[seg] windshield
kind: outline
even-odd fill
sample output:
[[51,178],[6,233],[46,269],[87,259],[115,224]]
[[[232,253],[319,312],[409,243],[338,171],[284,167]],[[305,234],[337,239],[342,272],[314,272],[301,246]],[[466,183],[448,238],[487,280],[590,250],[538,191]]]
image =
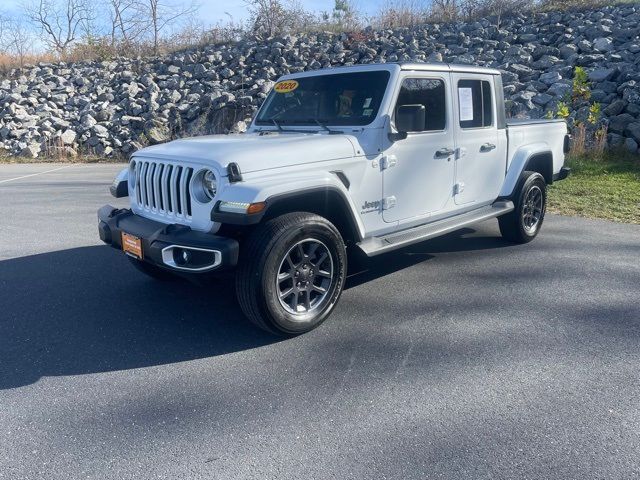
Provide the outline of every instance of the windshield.
[[320,123],[324,125],[367,125],[375,119],[384,95],[390,75],[389,71],[370,71],[355,73],[331,74],[307,77],[277,82],[255,121],[259,125],[316,125]]

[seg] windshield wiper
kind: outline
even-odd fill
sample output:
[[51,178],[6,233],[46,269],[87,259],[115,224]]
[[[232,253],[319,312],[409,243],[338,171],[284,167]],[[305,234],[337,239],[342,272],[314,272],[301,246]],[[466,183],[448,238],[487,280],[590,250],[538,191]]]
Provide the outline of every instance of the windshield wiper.
[[267,119],[278,129],[279,132],[288,132],[299,133],[300,131],[301,130],[289,129],[285,129],[279,121],[272,117],[272,118]]
[[279,131],[284,131],[283,127],[281,125],[276,119],[272,117],[272,118],[268,119],[278,128]]
[[326,122],[323,122],[315,118],[309,120],[314,122],[319,126],[331,134],[340,134],[344,132],[336,130],[331,129],[327,126]]

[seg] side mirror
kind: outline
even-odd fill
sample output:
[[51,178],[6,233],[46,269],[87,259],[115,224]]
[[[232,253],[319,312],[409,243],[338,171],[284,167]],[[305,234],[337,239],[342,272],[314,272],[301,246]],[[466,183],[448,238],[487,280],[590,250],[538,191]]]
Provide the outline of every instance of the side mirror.
[[413,104],[409,105],[402,105],[396,108],[395,123],[398,134],[391,134],[395,137],[391,140],[404,139],[407,137],[407,132],[423,131],[425,127],[426,110],[424,105],[420,104]]

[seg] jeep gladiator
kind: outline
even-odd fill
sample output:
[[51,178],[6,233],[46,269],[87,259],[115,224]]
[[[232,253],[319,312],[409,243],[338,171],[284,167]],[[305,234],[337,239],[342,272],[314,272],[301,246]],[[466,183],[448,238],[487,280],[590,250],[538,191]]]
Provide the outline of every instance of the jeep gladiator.
[[526,243],[539,233],[545,216],[546,186],[569,175],[563,159],[570,145],[564,120],[506,120],[500,71],[465,65],[431,64],[370,64],[296,73],[281,78],[273,87],[246,133],[188,138],[141,149],[132,155],[129,166],[115,178],[110,192],[116,197],[130,197],[130,209],[119,209],[106,205],[98,211],[100,239],[125,253],[136,268],[157,280],[175,276],[202,277],[234,270],[238,301],[245,315],[259,327],[285,336],[309,331],[322,323],[336,306],[344,286],[347,272],[347,251],[375,256],[491,218],[497,218],[502,236],[512,242]]

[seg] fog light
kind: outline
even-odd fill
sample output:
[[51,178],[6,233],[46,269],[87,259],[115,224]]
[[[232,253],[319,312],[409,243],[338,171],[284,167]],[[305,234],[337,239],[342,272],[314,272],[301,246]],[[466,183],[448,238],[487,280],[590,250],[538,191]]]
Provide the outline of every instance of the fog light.
[[174,250],[174,260],[176,264],[181,265],[186,265],[190,263],[192,256],[190,251],[183,249],[177,248],[175,249]]

